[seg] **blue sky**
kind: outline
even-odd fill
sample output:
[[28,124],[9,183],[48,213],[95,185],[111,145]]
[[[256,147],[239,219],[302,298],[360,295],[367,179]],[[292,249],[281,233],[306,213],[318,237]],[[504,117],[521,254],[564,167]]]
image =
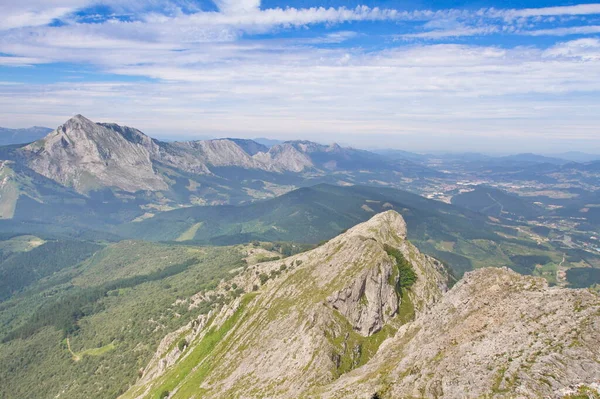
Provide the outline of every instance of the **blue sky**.
[[416,151],[556,152],[577,150],[600,153],[600,3],[580,1],[375,1],[303,0],[282,2],[275,0],[22,0],[0,4],[0,126],[23,127],[34,125],[57,126],[78,112],[96,121],[111,121],[136,127],[151,135],[163,138],[191,138],[205,136],[299,138],[348,144],[363,148],[390,147]]

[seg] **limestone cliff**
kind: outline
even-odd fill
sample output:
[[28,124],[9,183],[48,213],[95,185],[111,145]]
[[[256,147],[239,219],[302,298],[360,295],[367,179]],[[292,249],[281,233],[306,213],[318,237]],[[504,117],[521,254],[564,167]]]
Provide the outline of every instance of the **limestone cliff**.
[[[170,367],[158,373],[158,360],[146,370],[156,376],[149,381],[144,378],[124,396],[129,397],[149,397],[166,390],[174,397],[267,397],[296,398],[308,395],[317,387],[332,383],[340,376],[368,362],[376,353],[381,343],[393,336],[398,328],[414,319],[440,299],[446,288],[447,277],[439,263],[421,254],[406,239],[406,224],[398,213],[390,211],[375,216],[368,222],[361,224],[314,250],[278,261],[251,266],[230,283],[250,292],[224,309],[190,344],[190,348]],[[385,248],[397,248],[411,264],[417,279],[411,288],[398,289],[399,275],[397,261]],[[268,274],[274,276],[256,291],[252,292]]]
[[[423,255],[406,240],[406,226],[401,216],[392,210],[377,215],[316,249],[278,261],[251,266],[231,281],[248,293],[217,312],[193,322],[187,328],[168,336],[141,379],[125,394],[125,398],[148,398],[163,394],[171,398],[408,398],[499,398],[582,397],[598,397],[600,387],[600,297],[592,291],[549,287],[543,279],[522,276],[506,269],[482,269],[469,273],[449,291],[445,292],[448,278],[439,262]],[[398,258],[408,260],[417,280],[409,287],[398,287],[401,280]],[[190,346],[182,352],[171,344],[178,337],[185,337]],[[199,295],[190,300],[193,307],[205,297]]]

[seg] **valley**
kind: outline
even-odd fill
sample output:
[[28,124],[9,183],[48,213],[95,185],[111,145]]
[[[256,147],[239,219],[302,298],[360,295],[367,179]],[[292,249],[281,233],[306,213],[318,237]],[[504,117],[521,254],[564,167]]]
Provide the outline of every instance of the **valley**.
[[[231,139],[162,143],[133,128],[107,123],[96,124],[79,114],[36,142],[0,147],[0,398],[145,398],[238,397],[308,398],[435,397],[459,397],[464,386],[472,386],[471,395],[514,394],[517,386],[525,387],[528,397],[575,393],[595,387],[598,336],[589,327],[597,324],[600,277],[600,177],[594,162],[576,163],[526,156],[503,159],[380,153],[302,141],[275,143],[269,147],[251,140]],[[576,370],[577,359],[587,364],[586,373],[559,373],[545,356],[558,356],[568,370]],[[478,365],[462,376],[461,363]],[[541,303],[535,310],[522,307],[531,300]],[[550,331],[559,331],[551,338],[562,350],[548,343]],[[445,331],[443,340],[427,331]],[[508,333],[517,324],[519,336]],[[479,357],[469,358],[473,345]],[[546,377],[535,377],[541,367]]]

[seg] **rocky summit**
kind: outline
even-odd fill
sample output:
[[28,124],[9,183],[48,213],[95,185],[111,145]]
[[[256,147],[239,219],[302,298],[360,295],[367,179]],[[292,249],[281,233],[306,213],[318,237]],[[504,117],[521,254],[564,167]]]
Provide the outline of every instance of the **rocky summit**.
[[81,192],[107,187],[115,187],[127,191],[167,189],[167,184],[155,173],[147,148],[150,139],[138,132],[128,135],[113,130],[103,125],[96,124],[78,114],[44,138],[20,149],[19,156],[30,168],[42,175]]
[[11,158],[43,176],[81,193],[108,188],[129,192],[146,191],[166,191],[177,184],[176,179],[186,175],[197,176],[214,176],[217,168],[234,168],[280,174],[322,173],[340,170],[348,170],[364,168],[391,168],[375,154],[334,145],[327,146],[305,141],[287,142],[268,148],[251,140],[233,139],[220,139],[199,141],[163,142],[153,139],[136,129],[111,123],[95,123],[81,115],[77,115],[41,139],[15,150]]
[[[152,361],[140,373],[140,377],[122,398],[369,398],[560,397],[596,390],[600,381],[600,296],[589,291],[549,287],[543,279],[522,276],[505,269],[482,269],[469,273],[449,290],[447,285],[453,281],[440,262],[419,252],[406,238],[406,223],[396,211],[387,211],[310,251],[279,260],[249,266],[229,282],[245,293],[232,303],[199,318],[165,337]],[[192,297],[188,303],[189,308],[199,306],[218,291],[228,289],[222,284],[215,293],[205,293]]]

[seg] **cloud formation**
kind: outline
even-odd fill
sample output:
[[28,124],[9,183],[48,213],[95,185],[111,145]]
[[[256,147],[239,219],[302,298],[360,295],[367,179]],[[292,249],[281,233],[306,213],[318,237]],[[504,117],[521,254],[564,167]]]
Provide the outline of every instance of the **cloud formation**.
[[[44,83],[4,82],[0,85],[0,119],[14,126],[62,122],[66,116],[79,112],[94,118],[115,121],[166,134],[176,125],[178,134],[207,133],[246,136],[286,134],[288,138],[343,134],[355,143],[376,132],[385,143],[402,136],[403,140],[430,135],[440,145],[451,145],[453,135],[519,140],[523,137],[563,146],[568,139],[600,147],[596,126],[600,125],[600,40],[595,36],[600,30],[586,19],[600,13],[600,3],[535,9],[425,10],[405,11],[364,6],[329,8],[262,8],[259,0],[217,0],[213,10],[199,10],[197,2],[157,0],[152,2],[102,1],[112,12],[89,22],[91,15],[80,11],[100,3],[83,0],[58,0],[50,6],[40,0],[26,0],[16,5],[0,5],[9,17],[0,22],[0,67],[33,70],[46,64],[68,64],[61,77]],[[533,40],[540,36],[554,37],[557,43],[508,46],[500,38],[510,36]],[[376,33],[364,28],[377,22],[386,28]],[[468,39],[490,37],[486,44]],[[103,75],[97,82],[92,75]]]

